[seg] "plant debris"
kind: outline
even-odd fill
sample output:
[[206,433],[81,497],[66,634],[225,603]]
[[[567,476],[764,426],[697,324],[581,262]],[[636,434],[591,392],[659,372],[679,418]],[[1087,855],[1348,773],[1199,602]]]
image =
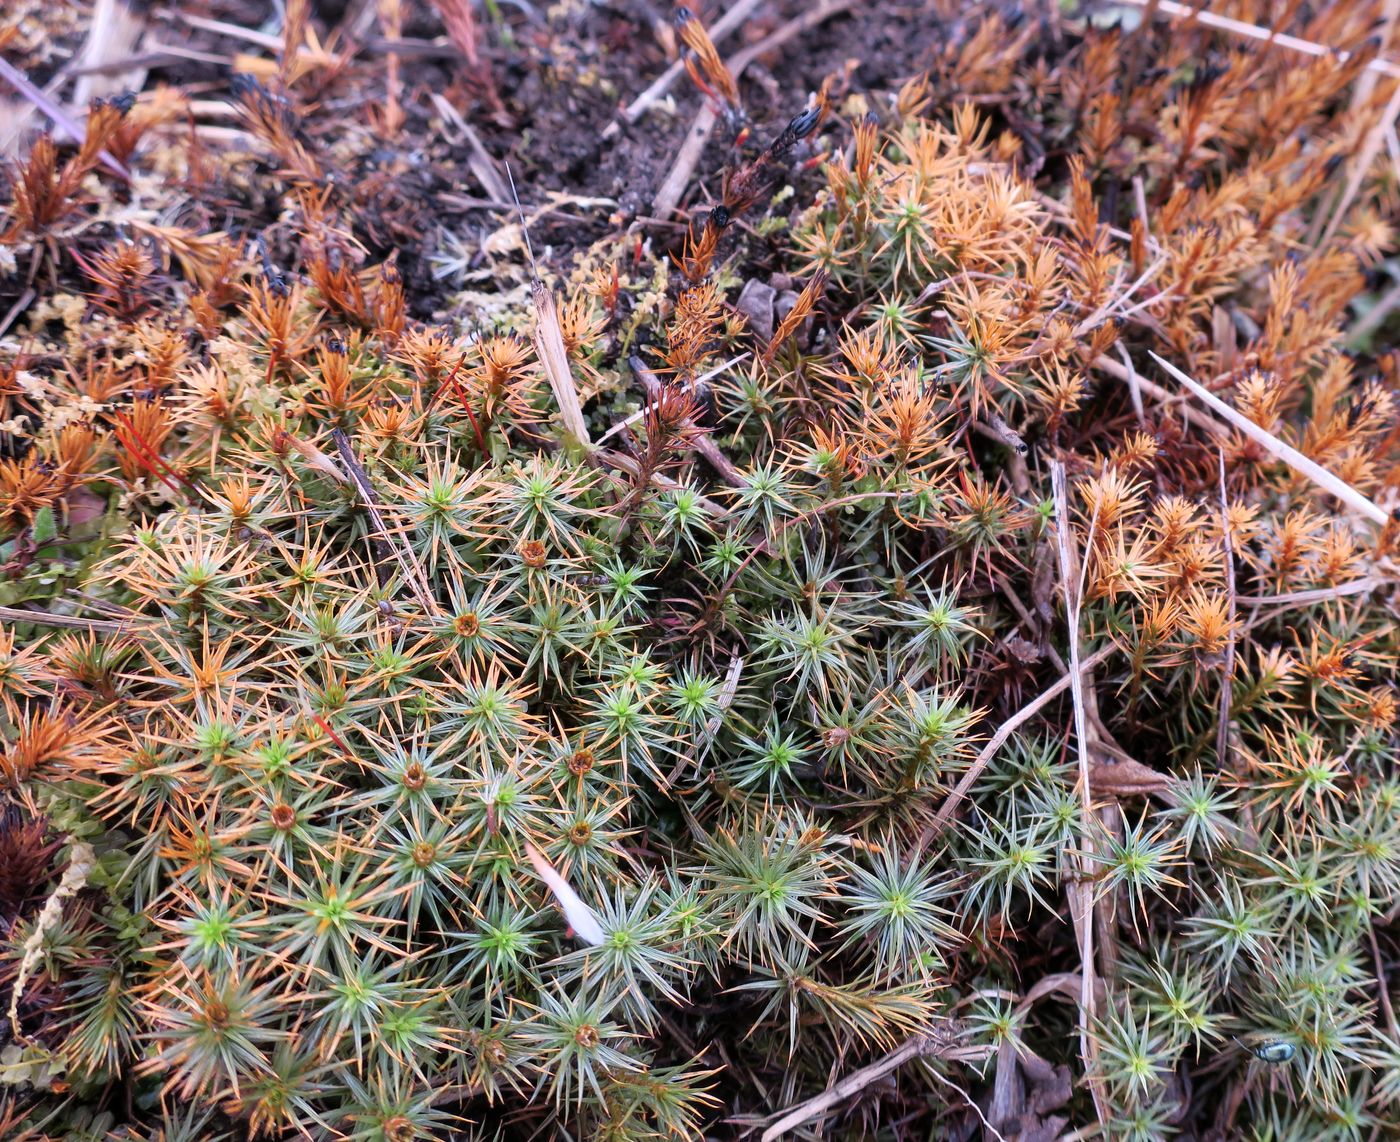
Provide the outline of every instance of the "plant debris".
[[1355,1138],[1387,1136],[1400,1113],[1400,783],[1395,670],[1400,504],[1400,158],[1394,4],[1258,5],[747,0],[717,5],[187,0],[170,7],[14,3],[0,24],[0,987],[0,1137],[47,1140],[538,1138]]

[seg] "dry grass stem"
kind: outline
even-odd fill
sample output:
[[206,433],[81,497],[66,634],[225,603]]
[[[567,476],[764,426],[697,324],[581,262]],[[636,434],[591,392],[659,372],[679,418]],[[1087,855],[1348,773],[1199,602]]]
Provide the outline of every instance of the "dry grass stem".
[[[1332,57],[1344,62],[1350,58],[1350,53],[1261,26],[1168,0],[1125,0],[1127,2],[1146,9],[1150,14],[1160,17],[1174,17],[1194,21],[1211,28],[1315,57]],[[1400,78],[1400,67],[1386,59],[1374,59],[1365,64],[1368,71],[1395,78]]]
[[[1079,1002],[1079,1031],[1082,1060],[1100,1121],[1106,1126],[1110,1118],[1096,1074],[1098,1052],[1092,1025],[1096,1014],[1093,865],[1096,842],[1092,834],[1093,808],[1091,741],[1086,708],[1084,669],[1080,659],[1079,630],[1085,567],[1072,549],[1073,532],[1065,471],[1061,460],[1050,461],[1056,522],[1055,533],[1061,583],[1065,602],[1068,637],[1069,685],[1072,699],[1079,772],[1078,785],[1085,831],[1081,836],[1078,860],[1080,879],[1065,885],[1079,942],[1082,981]],[[1092,543],[1093,522],[1089,534]]]
[[[690,128],[666,178],[653,199],[652,208],[657,218],[668,219],[673,215],[688,185],[701,155],[718,121],[718,110],[712,100],[707,100]],[[736,83],[753,60],[774,50],[800,34],[853,7],[855,0],[822,0],[819,4],[785,24],[763,39],[735,54],[725,65]]]
[[1295,449],[1232,408],[1179,369],[1154,353],[1148,353],[1156,362],[1214,411],[1247,436],[1264,447],[1278,459],[1354,510],[1383,527],[1391,521],[1389,514],[1355,489]]

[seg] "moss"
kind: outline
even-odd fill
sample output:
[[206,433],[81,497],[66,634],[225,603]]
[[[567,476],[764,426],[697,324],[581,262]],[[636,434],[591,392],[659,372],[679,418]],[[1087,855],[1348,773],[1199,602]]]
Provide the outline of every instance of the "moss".
[[[849,146],[777,192],[766,183],[815,129],[804,114],[716,187],[724,199],[675,247],[615,234],[582,251],[552,289],[570,379],[536,359],[522,233],[502,229],[489,252],[502,289],[470,298],[487,329],[413,320],[399,257],[370,258],[355,197],[319,193],[325,173],[275,96],[244,84],[249,129],[278,156],[290,244],[276,251],[151,223],[133,248],[96,154],[38,151],[12,169],[48,196],[13,190],[3,238],[16,263],[64,272],[30,312],[33,349],[0,372],[0,417],[25,443],[0,463],[0,596],[93,624],[75,635],[16,620],[0,655],[4,799],[97,848],[99,873],[42,932],[42,967],[17,998],[24,1045],[0,1076],[47,1087],[8,1121],[58,1114],[74,1138],[109,1133],[107,1091],[118,1083],[175,1138],[252,1133],[409,1139],[505,1117],[570,1137],[701,1138],[731,1112],[756,1119],[914,1041],[925,1061],[843,1103],[828,1130],[864,1135],[893,1120],[936,1131],[973,1117],[961,1094],[1023,1087],[1037,1115],[1137,1139],[1224,1122],[1262,1137],[1353,1137],[1394,1117],[1396,1030],[1382,988],[1400,876],[1392,600],[1395,531],[1350,516],[1271,450],[1215,421],[1148,364],[1156,352],[1380,505],[1392,503],[1397,462],[1393,363],[1346,356],[1347,302],[1390,245],[1391,173],[1367,169],[1334,227],[1330,173],[1353,152],[1352,99],[1376,111],[1388,92],[1358,88],[1361,63],[1228,52],[1205,31],[1143,27],[1164,63],[1125,87],[1131,41],[1069,18],[1054,50],[994,19],[892,99],[861,99]],[[0,851],[38,883],[63,876],[53,839],[2,814]],[[764,344],[731,307],[752,275],[798,299]],[[0,978],[11,981],[43,898],[16,903]],[[556,408],[561,382],[582,395],[591,443],[566,439]],[[70,262],[58,240],[80,224],[88,245]]]

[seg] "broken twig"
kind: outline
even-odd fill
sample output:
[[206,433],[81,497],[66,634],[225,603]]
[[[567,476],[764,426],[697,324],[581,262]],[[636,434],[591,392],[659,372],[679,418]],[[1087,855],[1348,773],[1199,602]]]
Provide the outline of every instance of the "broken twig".
[[[689,131],[670,171],[653,199],[653,212],[658,218],[668,219],[675,211],[718,120],[718,112],[713,101],[707,99]],[[739,52],[726,63],[736,83],[747,66],[757,58],[853,6],[856,0],[827,0],[780,27],[762,40]]]
[[[1071,685],[1071,677],[1067,674],[1050,686],[1039,696],[1001,724],[940,808],[933,821],[926,830],[922,839],[925,843],[940,833],[996,753],[1019,727],[1036,715]],[[1080,671],[1090,670],[1114,653],[1116,647],[1106,645],[1079,663]]]
[[967,1061],[985,1057],[991,1049],[985,1047],[956,1048],[951,1045],[956,1041],[950,1036],[924,1034],[910,1039],[879,1060],[848,1075],[830,1086],[822,1094],[788,1109],[781,1117],[766,1128],[761,1136],[761,1142],[769,1142],[824,1114],[833,1107],[879,1081],[911,1060],[931,1055],[950,1060]]
[[1228,405],[1185,373],[1153,352],[1149,354],[1153,360],[1200,399],[1242,433],[1261,445],[1277,458],[1356,511],[1382,526],[1390,522],[1389,514],[1348,484]]
[[404,575],[407,584],[426,615],[438,614],[438,609],[430,589],[411,552],[406,550],[386,525],[367,473],[354,454],[349,439],[342,430],[335,429],[332,434],[344,465],[350,474],[352,483],[384,543],[390,548]]

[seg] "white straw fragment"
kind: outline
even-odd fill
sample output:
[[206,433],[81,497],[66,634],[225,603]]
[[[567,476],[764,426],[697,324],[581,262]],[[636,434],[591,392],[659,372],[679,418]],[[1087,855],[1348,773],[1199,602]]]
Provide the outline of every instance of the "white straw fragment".
[[577,391],[571,371],[552,293],[542,280],[535,278],[531,284],[533,302],[536,320],[533,338],[537,353],[544,367],[559,408],[561,421],[567,433],[579,444],[588,447],[590,442]]
[[524,845],[526,854],[536,872],[554,895],[575,935],[586,943],[593,946],[601,945],[605,939],[604,932],[591,908],[585,903],[534,845],[527,841]]
[[[1276,29],[1246,22],[1171,0],[1127,0],[1127,2],[1150,10],[1154,15],[1189,19],[1208,27],[1315,57],[1331,57],[1340,62],[1349,60],[1351,53],[1280,32]],[[1400,67],[1386,58],[1374,58],[1365,64],[1366,70],[1393,77],[1400,77]]]
[[315,446],[298,438],[290,433],[284,433],[285,442],[298,452],[301,457],[312,467],[343,484],[352,484],[351,479],[336,461]]
[[544,368],[559,409],[561,421],[568,437],[588,451],[592,449],[577,390],[569,363],[557,310],[551,290],[540,277],[530,241],[528,226],[513,179],[513,174],[507,162],[506,171],[511,192],[515,203],[532,269],[531,290],[535,321],[532,339],[538,357]]
[[1388,513],[1342,480],[1229,406],[1186,374],[1156,354],[1150,353],[1151,357],[1170,374],[1217,413],[1272,454],[1336,498],[1384,527],[1390,520]]

